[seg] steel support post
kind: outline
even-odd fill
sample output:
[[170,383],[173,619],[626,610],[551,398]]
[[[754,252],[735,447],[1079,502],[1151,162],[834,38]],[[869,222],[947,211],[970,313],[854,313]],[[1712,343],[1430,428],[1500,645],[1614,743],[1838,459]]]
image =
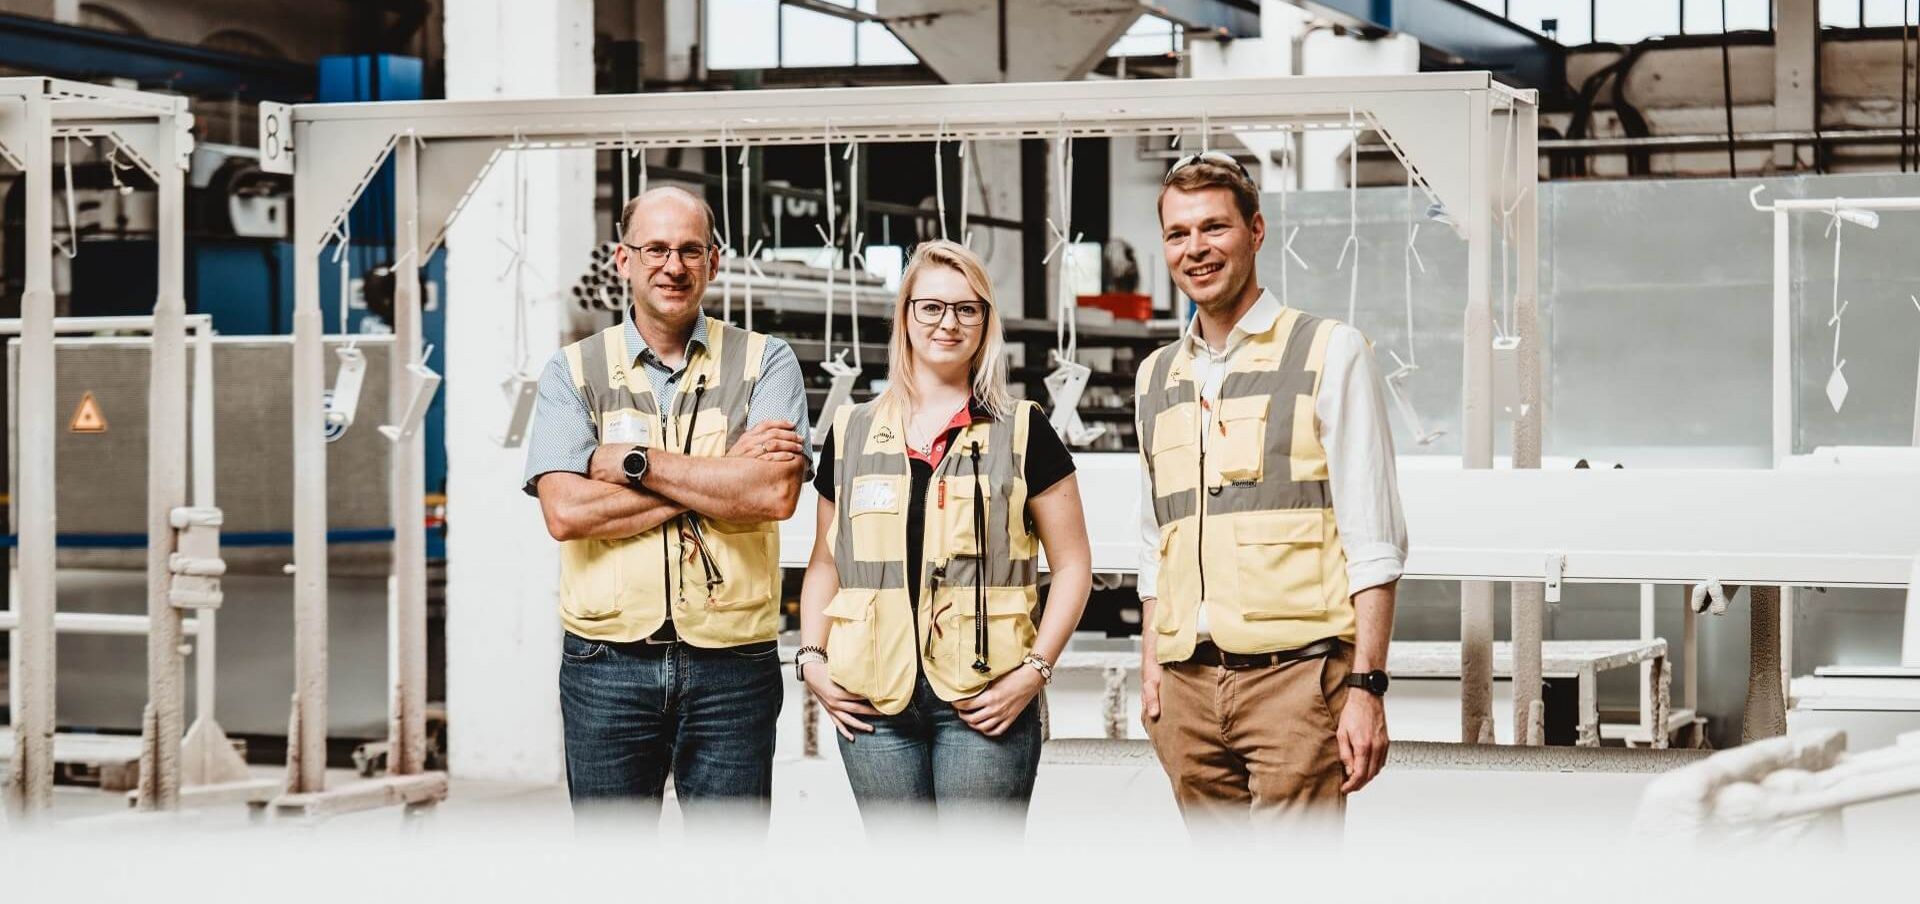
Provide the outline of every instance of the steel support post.
[[157,126],[157,158],[150,162],[158,172],[157,233],[158,280],[151,341],[149,388],[147,610],[150,624],[147,639],[148,701],[144,712],[138,800],[141,809],[175,809],[179,806],[181,741],[184,734],[184,687],[182,613],[170,601],[171,559],[176,545],[171,513],[187,502],[188,398],[184,285],[184,157],[176,143],[187,139],[187,125],[163,118]]
[[17,703],[12,712],[15,746],[8,788],[9,808],[28,817],[51,806],[53,774],[55,643],[55,432],[58,428],[55,391],[52,213],[52,102],[43,94],[24,98],[25,146],[17,150],[25,164],[24,282],[18,400],[18,480],[13,504],[18,531],[16,605],[20,622],[12,638],[15,668],[11,677]]

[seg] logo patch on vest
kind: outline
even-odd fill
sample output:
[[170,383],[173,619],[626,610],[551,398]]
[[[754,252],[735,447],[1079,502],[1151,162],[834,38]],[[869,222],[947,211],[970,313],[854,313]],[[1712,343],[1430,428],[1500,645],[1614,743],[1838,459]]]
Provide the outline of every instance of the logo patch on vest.
[[888,426],[883,425],[874,433],[874,441],[883,444],[891,442],[895,437]]
[[608,413],[603,424],[601,442],[608,444],[628,444],[649,445],[652,422],[643,416],[629,411]]

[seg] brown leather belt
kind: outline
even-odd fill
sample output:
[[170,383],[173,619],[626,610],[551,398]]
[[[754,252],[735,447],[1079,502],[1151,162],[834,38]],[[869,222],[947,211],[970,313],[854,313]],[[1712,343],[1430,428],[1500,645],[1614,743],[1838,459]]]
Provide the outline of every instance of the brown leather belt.
[[1337,650],[1341,642],[1336,638],[1329,638],[1304,646],[1286,650],[1255,654],[1242,654],[1222,650],[1210,640],[1197,643],[1193,653],[1183,663],[1222,667],[1228,669],[1245,669],[1275,667],[1289,662],[1326,656]]

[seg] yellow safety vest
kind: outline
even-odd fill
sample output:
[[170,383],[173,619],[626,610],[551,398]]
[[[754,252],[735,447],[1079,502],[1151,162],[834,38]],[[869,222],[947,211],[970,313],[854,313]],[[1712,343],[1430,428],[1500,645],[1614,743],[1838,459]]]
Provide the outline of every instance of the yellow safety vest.
[[1160,536],[1156,611],[1151,629],[1157,632],[1157,658],[1164,663],[1188,659],[1196,645],[1198,613],[1205,607],[1212,640],[1226,652],[1261,653],[1300,647],[1329,637],[1354,638],[1354,612],[1348,593],[1345,552],[1335,522],[1325,451],[1318,438],[1315,410],[1328,339],[1337,323],[1287,308],[1266,332],[1247,338],[1222,379],[1212,425],[1203,438],[1199,385],[1192,376],[1192,354],[1186,338],[1151,353],[1137,375],[1136,412]]
[[833,547],[840,588],[827,606],[829,674],[837,684],[888,714],[900,713],[912,699],[918,666],[940,699],[954,701],[979,693],[991,680],[1021,666],[1034,644],[1037,564],[1035,542],[1026,520],[1027,485],[1024,478],[1029,402],[1021,402],[1007,419],[979,419],[958,432],[935,471],[925,502],[924,543],[918,613],[909,605],[906,537],[912,481],[902,413],[876,400],[839,409],[834,420],[836,512],[826,541]]
[[[711,583],[695,544],[683,534],[680,516],[634,537],[614,540],[587,539],[562,542],[560,612],[566,630],[584,638],[617,642],[639,641],[656,631],[671,613],[678,635],[693,646],[717,648],[770,640],[777,636],[779,579],[777,522],[729,523],[688,512],[683,518],[697,518],[721,580]],[[662,412],[643,369],[627,355],[623,326],[614,326],[565,348],[572,381],[586,402],[602,442],[620,441],[695,456],[722,457],[746,428],[752,391],[759,377],[767,337],[708,318],[706,348],[693,347],[671,410]]]

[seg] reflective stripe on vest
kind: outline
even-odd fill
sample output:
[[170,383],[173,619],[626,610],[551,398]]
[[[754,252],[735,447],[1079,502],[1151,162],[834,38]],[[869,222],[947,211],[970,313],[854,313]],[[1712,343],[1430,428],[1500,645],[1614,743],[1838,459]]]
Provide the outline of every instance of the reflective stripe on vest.
[[[640,640],[657,630],[671,613],[679,637],[698,647],[724,647],[774,639],[777,635],[779,579],[777,522],[730,523],[688,513],[685,518],[698,517],[706,545],[721,579],[710,586],[697,546],[684,533],[680,517],[633,537],[616,540],[578,539],[561,543],[561,616],[567,631],[589,639],[620,642]],[[638,445],[697,456],[722,457],[747,427],[753,390],[759,379],[767,337],[708,318],[706,349],[695,347],[681,376],[672,411],[662,412],[643,367],[628,357],[623,326],[613,326],[566,348],[570,374],[586,403],[602,443]]]
[[[836,683],[888,714],[900,713],[912,699],[917,670],[923,669],[938,697],[952,702],[978,693],[993,679],[1020,666],[1033,645],[1037,566],[1034,538],[1026,523],[1027,487],[1023,476],[1030,402],[1021,402],[1007,418],[977,420],[961,430],[934,471],[924,505],[923,555],[918,613],[914,611],[906,585],[907,529],[912,480],[901,414],[877,400],[842,408],[835,414],[835,516],[827,539],[834,552],[840,588],[827,606],[829,673]],[[985,502],[984,537],[978,528],[975,486]]]
[[1346,556],[1335,525],[1325,452],[1316,429],[1315,405],[1328,341],[1336,322],[1285,308],[1268,331],[1247,338],[1224,373],[1206,437],[1188,339],[1156,350],[1143,364],[1136,385],[1140,439],[1152,487],[1154,512],[1160,528],[1160,564],[1154,620],[1160,662],[1186,660],[1196,644],[1198,611],[1205,605],[1211,637],[1222,649],[1245,654],[1290,649],[1330,637],[1353,638],[1354,615],[1347,591]]

